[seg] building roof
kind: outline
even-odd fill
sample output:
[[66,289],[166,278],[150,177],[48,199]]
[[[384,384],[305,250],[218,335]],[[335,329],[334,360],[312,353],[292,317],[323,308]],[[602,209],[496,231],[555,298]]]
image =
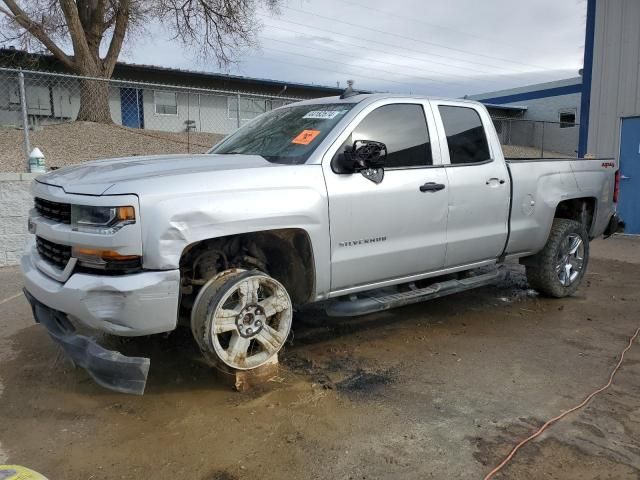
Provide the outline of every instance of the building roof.
[[193,70],[189,70],[151,65],[122,62],[118,62],[118,74],[120,75],[129,71],[148,72],[152,73],[163,72],[178,74],[187,77],[222,80],[227,81],[235,81],[259,84],[267,86],[288,87],[300,88],[310,90],[317,90],[326,93],[341,93],[344,89],[338,87],[294,82],[289,82],[282,80],[269,79],[235,75]]
[[521,112],[525,112],[528,108],[527,106],[515,105],[506,105],[489,103],[482,101],[482,102],[488,109],[492,109],[508,111]]
[[[123,80],[149,80],[155,77],[155,83],[159,81],[157,76],[161,76],[163,84],[168,76],[172,81],[182,84],[190,84],[204,85],[212,83],[227,85],[243,86],[248,89],[255,87],[266,87],[280,91],[284,89],[328,95],[340,94],[343,90],[342,88],[328,86],[251,77],[193,70],[188,70],[152,65],[118,62],[114,70],[113,78]],[[54,56],[28,52],[11,48],[0,48],[0,66],[29,68],[60,72],[71,73]]]
[[[348,104],[354,104],[362,102],[371,102],[384,99],[407,99],[452,101],[476,105],[482,103],[476,100],[465,98],[456,98],[436,96],[412,94],[386,93],[372,93],[356,90],[356,94],[344,98],[337,96],[308,99],[298,103],[303,105],[343,103]],[[497,107],[504,110],[518,110],[522,109],[526,110],[527,107],[507,107],[500,105]]]
[[486,104],[490,103],[498,105],[502,105],[508,103],[520,102],[535,99],[566,95],[582,92],[582,77],[572,77],[572,78],[524,86],[515,88],[470,95],[466,98],[477,100]]

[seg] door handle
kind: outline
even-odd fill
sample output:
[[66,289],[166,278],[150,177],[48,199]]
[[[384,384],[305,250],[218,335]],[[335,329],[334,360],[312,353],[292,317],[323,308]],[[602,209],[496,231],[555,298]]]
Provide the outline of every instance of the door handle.
[[418,187],[421,192],[435,191],[439,191],[444,189],[446,185],[442,184],[433,182],[428,182]]
[[486,181],[486,185],[489,185],[496,182],[500,184],[501,185],[505,183],[505,180],[494,177],[495,178],[491,178]]

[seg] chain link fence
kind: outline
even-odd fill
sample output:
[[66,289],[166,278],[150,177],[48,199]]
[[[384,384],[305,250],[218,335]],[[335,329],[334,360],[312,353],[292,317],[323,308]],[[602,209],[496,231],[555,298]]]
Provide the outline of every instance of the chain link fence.
[[41,148],[49,167],[60,167],[88,160],[135,155],[190,153],[203,153],[222,138],[262,113],[301,99],[292,97],[272,96],[255,93],[185,87],[165,84],[103,79],[36,71],[0,68],[0,146],[0,171],[19,172],[28,170],[28,155],[33,147]]
[[505,158],[577,158],[579,134],[579,124],[572,122],[555,122],[508,118],[492,118],[504,150]]
[[[203,153],[222,138],[260,114],[301,99],[300,98],[132,81],[110,80],[46,72],[0,68],[0,172],[28,172],[28,156],[32,148],[37,147],[44,153],[48,167],[60,167],[89,160],[137,155],[192,153]],[[513,118],[494,118],[494,123],[507,158],[571,158],[577,155],[578,123],[535,121]]]

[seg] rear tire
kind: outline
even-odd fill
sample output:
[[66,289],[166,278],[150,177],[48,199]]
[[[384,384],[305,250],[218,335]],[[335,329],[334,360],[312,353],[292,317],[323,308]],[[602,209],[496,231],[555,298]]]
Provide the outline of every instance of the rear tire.
[[526,273],[529,284],[532,288],[549,297],[560,298],[574,294],[580,285],[588,265],[589,253],[589,242],[588,235],[582,223],[573,220],[556,218],[553,222],[548,239],[542,251],[530,258],[526,267]]

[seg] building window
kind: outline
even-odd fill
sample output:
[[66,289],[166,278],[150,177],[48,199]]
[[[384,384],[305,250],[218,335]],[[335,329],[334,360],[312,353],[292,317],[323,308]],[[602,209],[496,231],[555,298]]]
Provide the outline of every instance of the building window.
[[559,114],[560,128],[570,128],[576,126],[576,113],[575,109],[570,111],[560,111]]
[[159,115],[177,115],[177,93],[173,92],[154,91],[154,99],[155,113]]

